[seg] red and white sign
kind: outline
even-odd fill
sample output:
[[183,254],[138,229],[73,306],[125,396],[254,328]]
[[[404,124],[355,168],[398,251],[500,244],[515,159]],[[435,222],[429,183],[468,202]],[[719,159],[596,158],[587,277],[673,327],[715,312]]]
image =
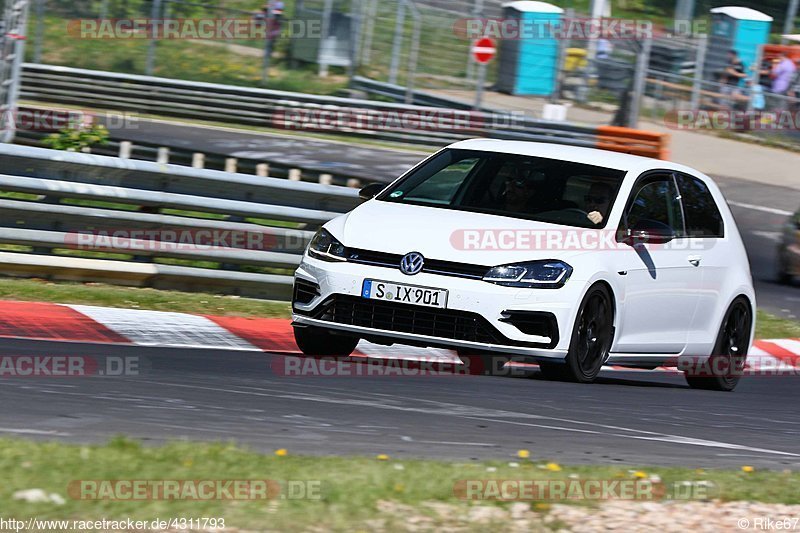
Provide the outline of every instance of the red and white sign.
[[495,41],[492,38],[484,37],[474,41],[471,50],[475,61],[481,64],[485,64],[491,61],[497,53],[497,49]]

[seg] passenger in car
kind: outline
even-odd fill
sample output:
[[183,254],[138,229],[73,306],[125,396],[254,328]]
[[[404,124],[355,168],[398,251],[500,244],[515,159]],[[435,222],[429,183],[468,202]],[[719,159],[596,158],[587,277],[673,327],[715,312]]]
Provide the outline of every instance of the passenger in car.
[[502,209],[508,212],[519,213],[532,213],[532,200],[536,193],[536,177],[535,173],[525,170],[519,169],[516,165],[510,164],[505,164],[498,173],[498,178],[503,179],[504,185],[501,193],[502,201]]

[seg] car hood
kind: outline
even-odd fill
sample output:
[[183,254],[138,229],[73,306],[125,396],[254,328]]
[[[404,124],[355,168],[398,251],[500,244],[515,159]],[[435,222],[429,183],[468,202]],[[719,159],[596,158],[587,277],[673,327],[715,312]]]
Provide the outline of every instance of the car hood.
[[[541,259],[558,259],[567,260],[588,250],[561,246],[558,242],[564,243],[569,233],[598,232],[602,230],[579,228],[493,215],[372,200],[361,205],[349,213],[328,223],[324,226],[347,247],[404,255],[415,250],[427,258],[490,266]],[[538,241],[532,237],[527,243],[520,234],[539,235],[556,235],[555,239],[548,245],[544,236]]]

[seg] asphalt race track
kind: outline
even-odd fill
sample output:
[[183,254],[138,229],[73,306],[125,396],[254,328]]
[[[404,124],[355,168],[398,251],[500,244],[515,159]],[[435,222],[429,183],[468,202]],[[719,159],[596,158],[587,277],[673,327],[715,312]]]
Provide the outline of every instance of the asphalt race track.
[[[604,371],[597,383],[588,385],[544,381],[535,370],[520,377],[445,376],[387,376],[287,377],[279,370],[292,360],[280,354],[31,341],[0,339],[0,355],[69,355],[103,359],[109,357],[134,358],[140,368],[139,375],[62,378],[0,378],[3,408],[0,418],[0,435],[99,443],[121,433],[154,444],[173,439],[234,440],[259,450],[286,448],[293,454],[386,454],[403,457],[433,457],[453,459],[494,458],[512,460],[518,449],[529,449],[533,458],[575,463],[684,465],[702,467],[738,467],[744,464],[777,469],[800,467],[800,417],[796,414],[800,377],[747,377],[733,393],[690,390],[677,372]],[[800,199],[796,190],[719,178],[742,232],[750,256],[759,307],[787,317],[800,317],[800,286],[787,287],[774,284],[775,251],[780,228]],[[417,156],[395,152],[396,159],[381,161],[371,149],[348,152],[348,161],[363,161],[364,170],[393,176],[402,171],[402,163]]]
[[369,181],[390,181],[404,172],[425,156],[423,152],[400,151],[299,136],[261,133],[193,126],[143,119],[123,124],[107,122],[112,139],[151,144],[160,143],[171,148],[205,153],[223,154],[229,157],[270,161],[279,161],[286,166],[298,166],[321,172],[344,173]]
[[[800,320],[800,285],[796,279],[793,287],[776,283],[777,248],[780,241],[782,228],[788,220],[786,213],[794,213],[800,206],[800,191],[776,186],[771,186],[727,178],[715,177],[731,207],[748,253],[756,295],[758,307],[785,318]],[[772,209],[783,213],[770,212]]]
[[597,383],[590,385],[543,381],[535,370],[526,377],[440,376],[346,376],[285,376],[280,370],[288,358],[271,354],[91,345],[27,341],[4,341],[0,346],[0,355],[77,355],[101,359],[106,356],[135,357],[142,370],[137,377],[7,378],[0,381],[4,408],[0,417],[0,434],[78,442],[102,441],[122,433],[155,445],[169,439],[234,440],[262,451],[286,448],[293,454],[387,454],[398,457],[481,458],[513,459],[517,449],[530,449],[533,458],[575,463],[687,465],[701,467],[737,467],[743,464],[779,469],[800,467],[800,420],[795,403],[800,377],[746,377],[734,393],[688,390],[681,376],[664,372],[605,372]]

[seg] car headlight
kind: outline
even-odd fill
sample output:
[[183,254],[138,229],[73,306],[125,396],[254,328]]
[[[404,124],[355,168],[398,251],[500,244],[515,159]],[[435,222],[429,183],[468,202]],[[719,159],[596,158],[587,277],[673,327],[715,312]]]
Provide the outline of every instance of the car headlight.
[[343,244],[333,237],[331,233],[324,229],[320,229],[314,236],[310,242],[308,248],[308,253],[311,257],[325,261],[346,261],[346,249]]
[[492,267],[483,278],[484,281],[490,282],[500,285],[512,287],[537,288],[559,288],[563,286],[572,274],[572,267],[564,262],[556,260],[547,260]]

